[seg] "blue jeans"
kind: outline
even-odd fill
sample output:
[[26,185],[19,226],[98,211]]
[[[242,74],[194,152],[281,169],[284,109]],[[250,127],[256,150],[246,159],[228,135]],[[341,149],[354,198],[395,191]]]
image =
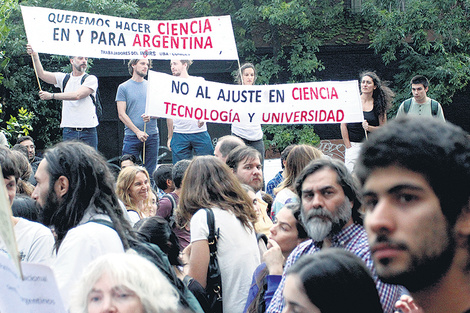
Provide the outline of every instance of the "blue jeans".
[[174,133],[171,142],[172,158],[173,164],[174,164],[181,160],[186,159],[191,159],[193,156],[193,149],[195,155],[213,155],[214,151],[212,144],[211,139],[207,131],[202,132],[185,134],[187,133]]
[[81,141],[89,145],[97,150],[98,148],[98,140],[97,131],[96,127],[90,128],[76,128],[64,127],[63,130],[63,141],[76,140],[77,140]]
[[[147,170],[149,174],[151,181],[153,181],[152,175],[156,168],[158,155],[159,145],[160,140],[159,137],[159,133],[149,135],[149,136],[145,142],[145,161],[143,165]],[[124,135],[122,155],[128,154],[132,154],[138,159],[143,160],[142,156],[143,152],[143,142],[140,141],[135,134],[131,135]]]

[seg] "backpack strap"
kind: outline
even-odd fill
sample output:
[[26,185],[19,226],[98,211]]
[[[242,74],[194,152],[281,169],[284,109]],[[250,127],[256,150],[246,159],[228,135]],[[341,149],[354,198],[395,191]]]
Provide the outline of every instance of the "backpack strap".
[[[86,73],[82,76],[81,83],[82,86],[84,82],[89,75],[90,74]],[[97,103],[96,105],[96,100],[94,96],[93,97],[93,92],[89,95],[92,100],[93,103],[96,107]],[[96,92],[98,92],[97,90]]]
[[437,116],[438,112],[438,102],[432,99],[431,100],[431,108],[432,116]]
[[404,108],[405,115],[406,114],[408,114],[411,104],[412,100],[411,98],[409,99],[408,99],[403,102]]
[[94,219],[90,220],[86,223],[91,222],[92,222],[107,226],[113,229],[114,230],[115,230],[114,225],[112,222],[104,219]]
[[174,208],[175,209],[177,205],[176,202],[175,198],[170,194],[166,194],[161,198],[165,198],[169,199],[172,205],[172,213]]
[[169,222],[170,228],[174,229],[177,225],[176,220],[176,214],[174,209],[177,207],[176,201],[172,194],[165,194],[162,198],[162,199],[165,198],[169,199],[172,207],[171,206],[171,211],[170,215],[166,218],[165,219]]
[[64,92],[66,85],[70,78],[70,73],[67,73],[64,78],[62,84],[62,92]]
[[[64,92],[66,85],[68,82],[70,78],[70,73],[67,73],[62,83],[62,92]],[[89,75],[90,74],[86,73],[82,76],[81,83],[79,84],[83,85],[84,82]],[[92,93],[91,92],[90,97],[94,105],[96,106],[96,100]]]
[[[62,89],[64,92],[65,88],[65,87],[69,80],[71,75],[69,74],[71,73],[67,73],[63,80],[62,85]],[[82,76],[81,83],[79,84],[83,85],[84,82],[89,75],[90,74],[86,73]]]
[[86,73],[82,76],[81,83],[82,86],[84,82],[89,75],[90,74]]

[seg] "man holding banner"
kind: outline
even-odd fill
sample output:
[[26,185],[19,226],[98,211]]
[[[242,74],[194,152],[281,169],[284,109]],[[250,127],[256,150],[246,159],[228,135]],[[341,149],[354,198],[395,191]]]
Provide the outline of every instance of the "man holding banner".
[[[168,137],[167,146],[172,152],[172,159],[174,164],[183,159],[192,159],[192,151],[193,149],[196,155],[212,155],[214,151],[210,137],[207,131],[207,127],[204,121],[197,120],[175,119],[167,119]],[[192,62],[191,60],[171,60],[171,70],[173,75],[182,78],[189,78],[188,69]]]
[[42,100],[62,100],[62,114],[60,127],[63,128],[63,140],[80,140],[97,149],[98,143],[97,131],[96,128],[99,123],[97,118],[95,104],[90,96],[96,97],[96,91],[98,87],[98,81],[95,75],[86,75],[88,58],[79,56],[71,56],[70,61],[73,71],[69,74],[58,72],[49,72],[44,70],[40,61],[38,53],[33,50],[32,46],[28,44],[27,49],[28,54],[32,56],[34,66],[40,79],[61,89],[62,93],[52,93],[40,90],[39,95]]
[[116,101],[119,119],[125,124],[125,133],[123,143],[122,155],[131,154],[138,158],[142,155],[141,160],[153,181],[152,175],[156,168],[159,144],[159,132],[156,118],[151,118],[145,114],[147,87],[147,81],[143,78],[147,76],[148,70],[151,66],[151,60],[147,59],[131,59],[128,64],[129,73],[133,76],[129,80],[119,85],[116,96]]

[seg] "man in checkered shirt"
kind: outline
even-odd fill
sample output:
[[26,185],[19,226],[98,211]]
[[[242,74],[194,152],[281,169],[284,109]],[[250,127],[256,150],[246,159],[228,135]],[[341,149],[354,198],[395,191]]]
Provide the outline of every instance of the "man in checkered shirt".
[[[286,271],[293,264],[304,254],[311,254],[330,247],[339,247],[354,253],[363,260],[372,273],[380,298],[385,313],[394,312],[395,302],[399,299],[402,292],[402,287],[383,283],[378,278],[372,261],[366,233],[362,225],[362,219],[359,212],[359,208],[361,204],[357,187],[353,178],[349,173],[343,163],[330,159],[321,159],[312,162],[301,173],[296,183],[296,188],[301,200],[301,218],[309,235],[312,239],[301,244],[291,253],[286,262],[282,279],[267,310],[270,313],[281,312],[285,305],[282,295],[285,283]],[[341,301],[341,299],[332,298],[332,301]]]

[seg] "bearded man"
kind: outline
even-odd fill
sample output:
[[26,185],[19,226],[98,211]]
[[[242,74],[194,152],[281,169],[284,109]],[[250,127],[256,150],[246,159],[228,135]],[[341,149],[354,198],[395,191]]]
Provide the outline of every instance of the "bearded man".
[[[363,186],[365,225],[371,247],[372,255],[379,277],[384,281],[403,285],[408,289],[415,302],[427,313],[448,312],[470,312],[470,251],[469,247],[470,239],[470,142],[468,133],[456,126],[431,117],[420,117],[407,116],[395,120],[374,133],[364,145],[356,173]],[[410,301],[406,299],[399,308],[408,309]]]
[[[339,247],[354,253],[363,260],[372,273],[380,298],[384,312],[393,312],[395,303],[399,299],[402,292],[402,286],[385,284],[378,279],[372,262],[366,233],[362,225],[362,220],[359,213],[359,209],[361,204],[357,187],[353,178],[343,163],[332,159],[320,159],[311,162],[301,173],[296,182],[296,190],[301,200],[301,219],[311,239],[299,245],[287,259],[282,279],[266,312],[282,312],[284,305],[282,295],[285,283],[286,271],[292,265],[304,254],[311,254],[330,247]],[[341,301],[341,299],[332,299],[332,301]]]
[[160,140],[156,117],[151,117],[145,114],[146,106],[146,98],[148,85],[148,81],[144,79],[152,65],[152,60],[148,59],[131,59],[128,63],[128,70],[131,78],[119,85],[116,96],[116,102],[119,119],[123,122],[125,127],[122,152],[122,156],[127,155],[134,155],[138,160],[140,159],[150,176],[150,179],[153,185],[153,173],[156,169]]
[[[52,266],[63,301],[68,308],[71,292],[86,266],[96,258],[107,253],[117,253],[122,252],[129,247],[126,235],[131,233],[131,226],[125,218],[124,211],[119,204],[114,185],[114,178],[103,156],[90,146],[80,142],[69,141],[60,143],[46,151],[45,155],[39,166],[35,176],[37,184],[32,196],[40,208],[40,218],[44,225],[53,227],[57,237],[55,248],[57,254]],[[115,229],[93,221],[96,220],[105,220],[113,223]]]
[[63,141],[76,140],[84,142],[97,149],[98,143],[97,127],[99,123],[95,104],[96,94],[98,87],[98,80],[96,76],[86,74],[88,63],[88,58],[83,56],[70,56],[69,59],[72,69],[72,73],[50,72],[43,69],[38,53],[33,50],[32,45],[26,45],[27,52],[33,58],[38,77],[45,82],[61,89],[61,93],[54,93],[41,90],[39,96],[41,100],[62,100],[62,114],[60,126],[62,129]]

